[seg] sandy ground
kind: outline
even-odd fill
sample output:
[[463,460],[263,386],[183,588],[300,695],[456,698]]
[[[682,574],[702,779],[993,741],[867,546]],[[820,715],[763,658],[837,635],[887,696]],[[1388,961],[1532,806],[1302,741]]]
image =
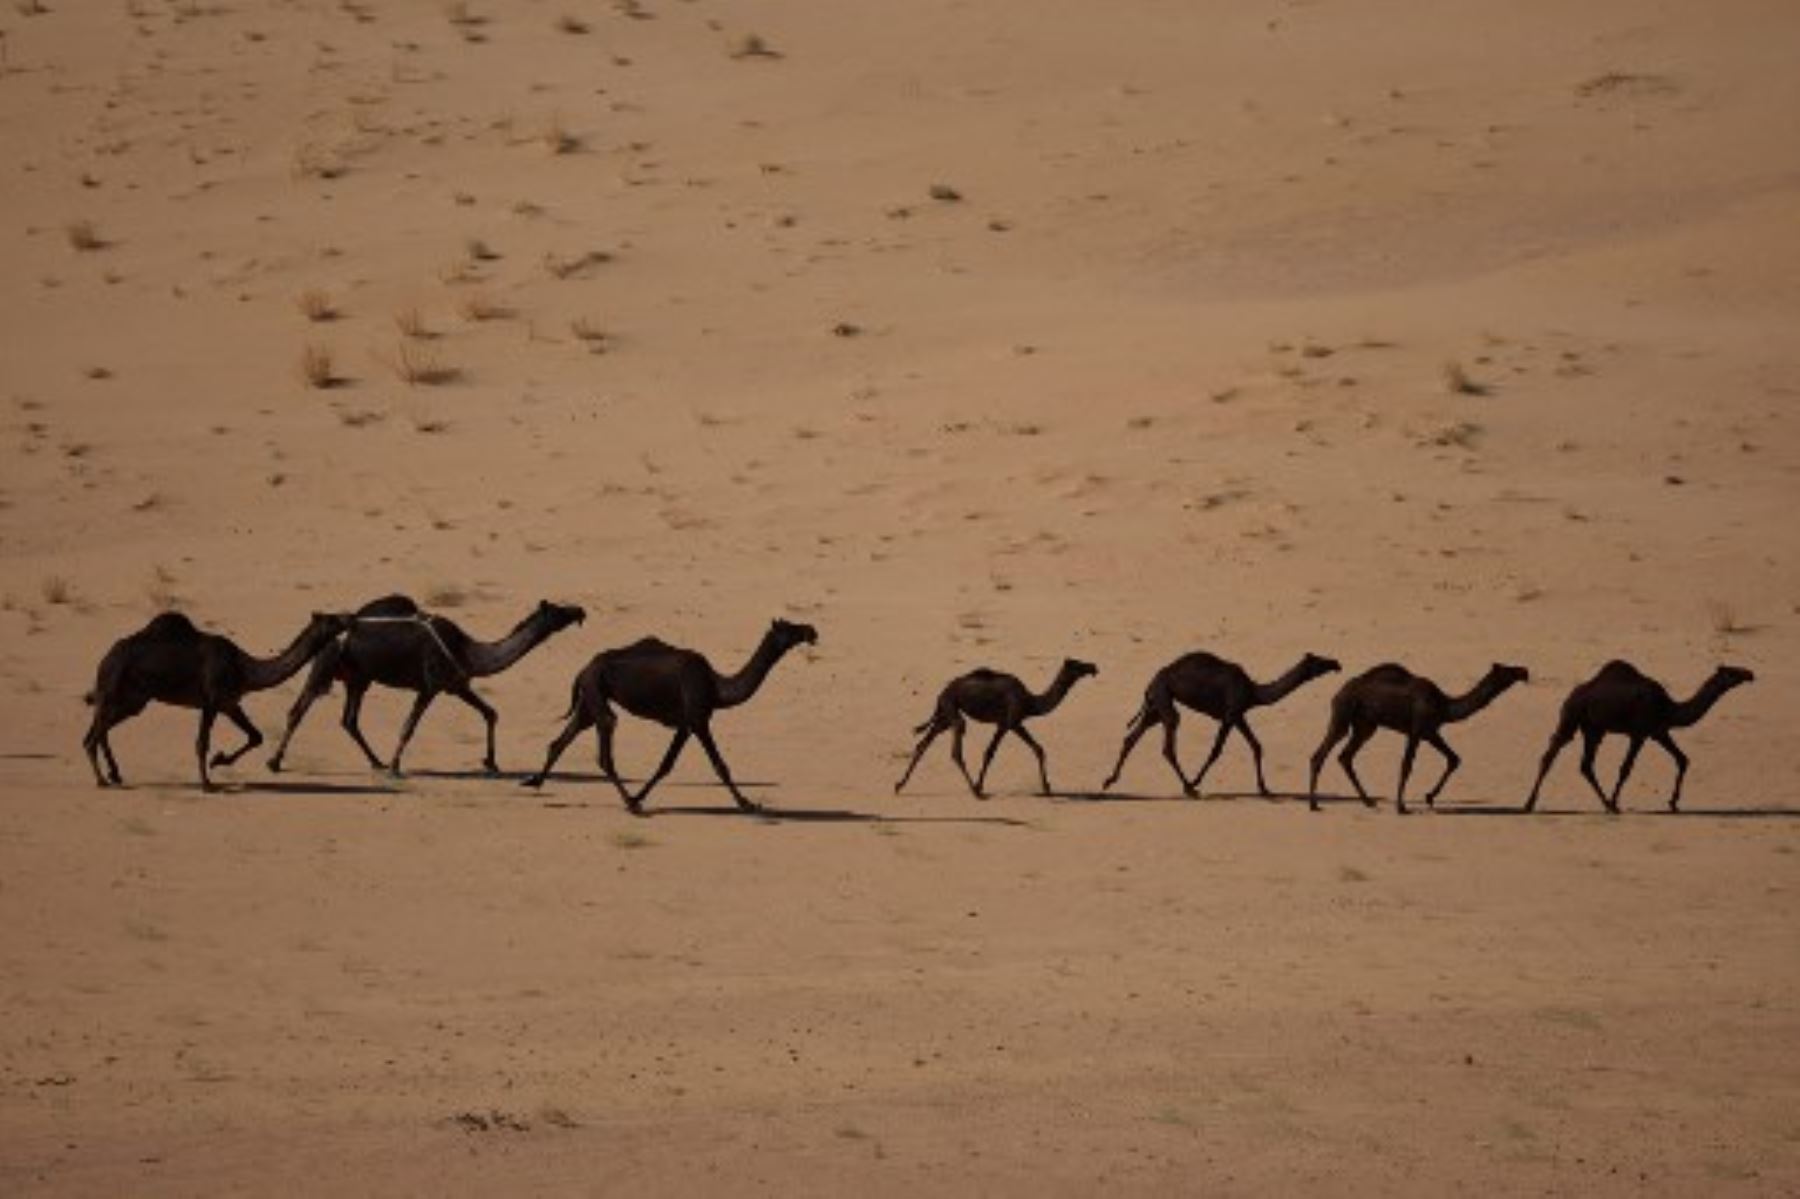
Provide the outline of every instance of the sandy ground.
[[[0,12],[0,572],[0,1189],[3,1193],[1420,1193],[1790,1194],[1800,1189],[1800,795],[1792,782],[1800,587],[1792,524],[1800,490],[1799,12],[1787,2],[915,3],[49,0]],[[246,758],[218,796],[193,787],[191,714],[155,709],[114,735],[131,789],[96,791],[79,752],[83,692],[106,645],[170,603],[266,654],[306,619],[399,589],[494,637],[545,596],[586,606],[590,619],[480,688],[500,709],[503,764],[534,767],[588,655],[652,632],[734,667],[778,614],[822,632],[717,728],[732,765],[784,819],[738,817],[694,754],[635,821],[593,775],[590,740],[542,795],[478,776],[479,722],[451,704],[431,713],[402,782],[366,772],[326,701],[277,778]],[[1093,796],[1151,672],[1186,649],[1213,648],[1267,679],[1310,650],[1358,669],[1397,658],[1459,692],[1495,660],[1528,665],[1533,680],[1449,735],[1467,762],[1435,816],[1260,800],[1235,742],[1199,802],[1182,800],[1149,741],[1107,802]],[[1620,655],[1687,693],[1722,660],[1759,674],[1691,731],[1687,814],[1664,814],[1670,764],[1648,749],[1617,819],[1600,816],[1566,756],[1536,817],[1515,816],[1565,690]],[[890,788],[943,680],[986,663],[1043,685],[1066,654],[1102,668],[1038,725],[1060,794],[1038,798],[1028,754],[1003,750],[990,803],[973,801],[939,748],[901,799]],[[1256,716],[1277,789],[1300,790],[1335,679]],[[641,775],[666,735],[628,721],[620,754]],[[1390,791],[1398,745],[1386,736],[1365,754],[1365,778]],[[377,692],[366,725],[385,750],[405,702]],[[249,705],[274,733],[297,681]],[[1212,726],[1190,719],[1183,753],[1197,765]]]

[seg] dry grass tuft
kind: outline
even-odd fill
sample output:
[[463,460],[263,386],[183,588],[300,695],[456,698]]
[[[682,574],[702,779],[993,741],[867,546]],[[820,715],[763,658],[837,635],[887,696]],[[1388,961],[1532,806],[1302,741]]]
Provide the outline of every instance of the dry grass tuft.
[[1744,622],[1732,605],[1724,600],[1711,600],[1707,605],[1709,623],[1715,635],[1721,638],[1747,635],[1757,632],[1760,626]]
[[307,386],[316,389],[328,389],[338,385],[341,381],[335,372],[332,356],[328,348],[314,342],[303,349],[299,364],[300,376]]
[[75,592],[72,583],[65,577],[58,575],[52,575],[45,578],[40,585],[40,594],[46,603],[58,606],[74,604],[75,600]]
[[436,336],[425,324],[417,307],[403,309],[395,313],[393,318],[395,326],[404,337],[413,340],[430,340]]
[[108,243],[102,238],[93,222],[89,220],[83,219],[70,222],[64,226],[65,236],[70,246],[77,251],[93,251],[105,248]]
[[612,261],[612,255],[606,251],[594,250],[572,257],[566,258],[547,252],[542,261],[545,271],[556,279],[563,280],[579,275],[592,266]]
[[515,315],[515,310],[482,293],[476,293],[465,298],[458,304],[458,313],[465,321],[476,323],[506,319]]
[[419,342],[412,340],[402,340],[398,345],[396,353],[388,364],[398,379],[410,386],[437,386],[455,382],[463,375],[459,369],[445,364]]
[[943,183],[933,183],[929,189],[929,195],[934,200],[949,203],[959,202],[964,198],[958,189]]
[[498,260],[501,256],[495,251],[481,238],[472,237],[465,239],[464,246],[465,252],[469,260],[476,262],[488,262]]
[[339,313],[327,293],[318,289],[307,289],[296,296],[296,307],[309,322],[322,323],[337,319]]
[[747,33],[736,41],[730,51],[730,56],[735,59],[777,59],[781,57],[780,53],[772,48],[763,37],[755,33]]
[[576,152],[582,147],[582,141],[580,137],[569,130],[559,117],[553,116],[546,124],[539,137],[540,141],[552,155],[564,155]]
[[612,339],[610,334],[586,317],[577,317],[570,322],[569,328],[572,336],[585,344],[592,353],[600,354],[607,352],[611,345]]
[[427,590],[424,599],[427,608],[456,608],[465,606],[471,598],[471,593],[465,588],[452,584],[437,584]]
[[558,31],[572,35],[584,35],[590,31],[590,27],[586,21],[572,14],[564,14],[557,19],[554,26]]
[[315,143],[303,143],[294,150],[290,165],[292,176],[297,179],[316,179],[331,180],[342,176],[346,169],[342,160],[332,148]]
[[1490,395],[1491,388],[1487,385],[1476,381],[1469,376],[1459,361],[1452,360],[1445,363],[1442,369],[1442,377],[1445,389],[1453,394],[1476,396]]

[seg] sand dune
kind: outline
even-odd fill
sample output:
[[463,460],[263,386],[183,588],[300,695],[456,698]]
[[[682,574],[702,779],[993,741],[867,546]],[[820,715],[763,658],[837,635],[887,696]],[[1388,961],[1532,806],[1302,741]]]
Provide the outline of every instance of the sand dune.
[[[0,12],[0,144],[6,220],[0,356],[0,979],[0,1188],[12,1193],[296,1191],[1203,1192],[1789,1193],[1797,1187],[1797,794],[1789,782],[1800,587],[1789,524],[1796,499],[1800,180],[1791,4],[1029,4],[341,0],[42,0]],[[634,822],[578,744],[542,796],[479,777],[480,722],[451,703],[430,714],[400,782],[367,773],[326,700],[276,778],[246,758],[219,797],[192,788],[192,714],[155,709],[114,734],[131,790],[96,792],[77,745],[102,651],[167,604],[268,653],[307,619],[393,590],[498,637],[544,596],[586,606],[590,620],[491,681],[506,768],[534,768],[589,654],[652,633],[736,666],[775,615],[817,624],[822,638],[717,728],[736,773],[789,819],[739,819],[695,753]],[[1533,680],[1449,735],[1466,762],[1435,817],[1261,800],[1236,742],[1193,803],[1147,742],[1109,802],[1092,798],[1151,673],[1190,648],[1213,648],[1269,679],[1311,650],[1358,669],[1396,658],[1460,691],[1496,660],[1527,664]],[[1647,750],[1618,819],[1601,817],[1566,754],[1537,818],[1513,818],[1567,689],[1621,655],[1687,693],[1723,660],[1759,674],[1690,732],[1689,815],[1662,815],[1670,765]],[[1102,669],[1039,726],[1062,796],[1035,798],[1029,754],[1003,749],[990,803],[971,800],[941,747],[898,800],[889,793],[941,683],[982,664],[1043,684],[1067,655]],[[1257,715],[1276,788],[1301,789],[1335,679]],[[619,752],[633,778],[652,768],[667,734],[628,720]],[[391,747],[406,699],[377,691],[364,725]],[[1399,745],[1384,737],[1365,754],[1364,779],[1391,792]],[[250,701],[264,732],[278,732],[294,683]],[[1196,767],[1212,725],[1189,719],[1182,754]]]

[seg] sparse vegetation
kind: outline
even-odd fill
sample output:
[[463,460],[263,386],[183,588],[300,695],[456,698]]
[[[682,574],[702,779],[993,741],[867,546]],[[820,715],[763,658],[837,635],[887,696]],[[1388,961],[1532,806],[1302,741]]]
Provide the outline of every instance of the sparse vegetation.
[[1442,376],[1445,389],[1453,394],[1476,396],[1483,396],[1489,394],[1491,389],[1487,385],[1476,381],[1470,377],[1459,361],[1451,360],[1445,363],[1442,369]]
[[772,48],[763,37],[755,33],[746,33],[735,42],[730,52],[730,56],[735,59],[775,59],[781,57],[780,53]]
[[505,319],[514,315],[514,310],[482,293],[476,293],[463,299],[458,306],[458,313],[464,320],[474,323]]
[[435,336],[426,325],[418,309],[415,307],[403,309],[395,313],[393,318],[395,326],[404,337],[411,340],[428,340]]
[[309,322],[320,323],[335,320],[339,314],[327,293],[319,289],[308,289],[301,292],[296,298],[296,307]]
[[555,27],[558,31],[572,35],[583,35],[589,32],[590,27],[586,21],[572,14],[564,14],[556,20]]
[[344,164],[334,149],[315,143],[303,143],[294,150],[291,162],[291,172],[296,179],[318,179],[329,180],[339,178],[345,171]]
[[951,203],[960,202],[963,198],[962,193],[954,187],[944,183],[933,183],[929,189],[929,194],[932,199],[940,202]]
[[593,265],[602,264],[612,260],[612,255],[608,251],[592,250],[577,256],[566,258],[547,252],[542,259],[544,270],[554,278],[563,280],[577,276]]
[[107,243],[100,235],[95,224],[91,220],[82,219],[70,222],[63,227],[69,245],[75,250],[83,252],[95,251],[104,248]]
[[586,317],[577,317],[571,321],[569,326],[572,336],[584,343],[592,353],[599,354],[607,352],[611,345],[611,335]]
[[410,386],[434,386],[450,383],[459,378],[461,373],[458,369],[445,364],[427,348],[414,339],[403,339],[397,347],[395,356],[389,364],[396,376]]
[[426,606],[432,608],[456,608],[465,606],[471,597],[467,590],[454,584],[437,584],[426,591],[425,598]]
[[566,127],[560,118],[553,116],[546,124],[540,135],[540,141],[552,155],[562,155],[572,153],[581,148],[582,143],[580,138]]
[[43,600],[48,604],[56,606],[72,605],[75,601],[75,591],[69,580],[59,575],[52,575],[45,578],[40,585],[40,593]]
[[299,365],[300,375],[307,386],[316,389],[328,389],[337,385],[339,380],[335,372],[332,355],[327,347],[314,343],[306,346],[302,352]]

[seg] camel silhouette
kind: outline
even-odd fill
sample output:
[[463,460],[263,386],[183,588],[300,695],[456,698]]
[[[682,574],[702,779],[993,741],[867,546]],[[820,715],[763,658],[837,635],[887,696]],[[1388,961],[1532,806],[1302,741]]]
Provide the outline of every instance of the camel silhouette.
[[[976,798],[985,799],[984,782],[999,745],[1008,733],[1014,734],[1030,748],[1038,760],[1043,795],[1051,794],[1045,751],[1024,727],[1025,720],[1055,711],[1078,680],[1097,674],[1097,667],[1087,662],[1066,658],[1047,691],[1033,695],[1016,676],[983,668],[953,679],[940,693],[931,717],[913,730],[922,736],[903,775],[894,788],[896,795],[902,790],[931,743],[945,730],[953,731],[952,756]],[[962,755],[966,718],[998,726],[984,754],[979,775],[971,779]]]

